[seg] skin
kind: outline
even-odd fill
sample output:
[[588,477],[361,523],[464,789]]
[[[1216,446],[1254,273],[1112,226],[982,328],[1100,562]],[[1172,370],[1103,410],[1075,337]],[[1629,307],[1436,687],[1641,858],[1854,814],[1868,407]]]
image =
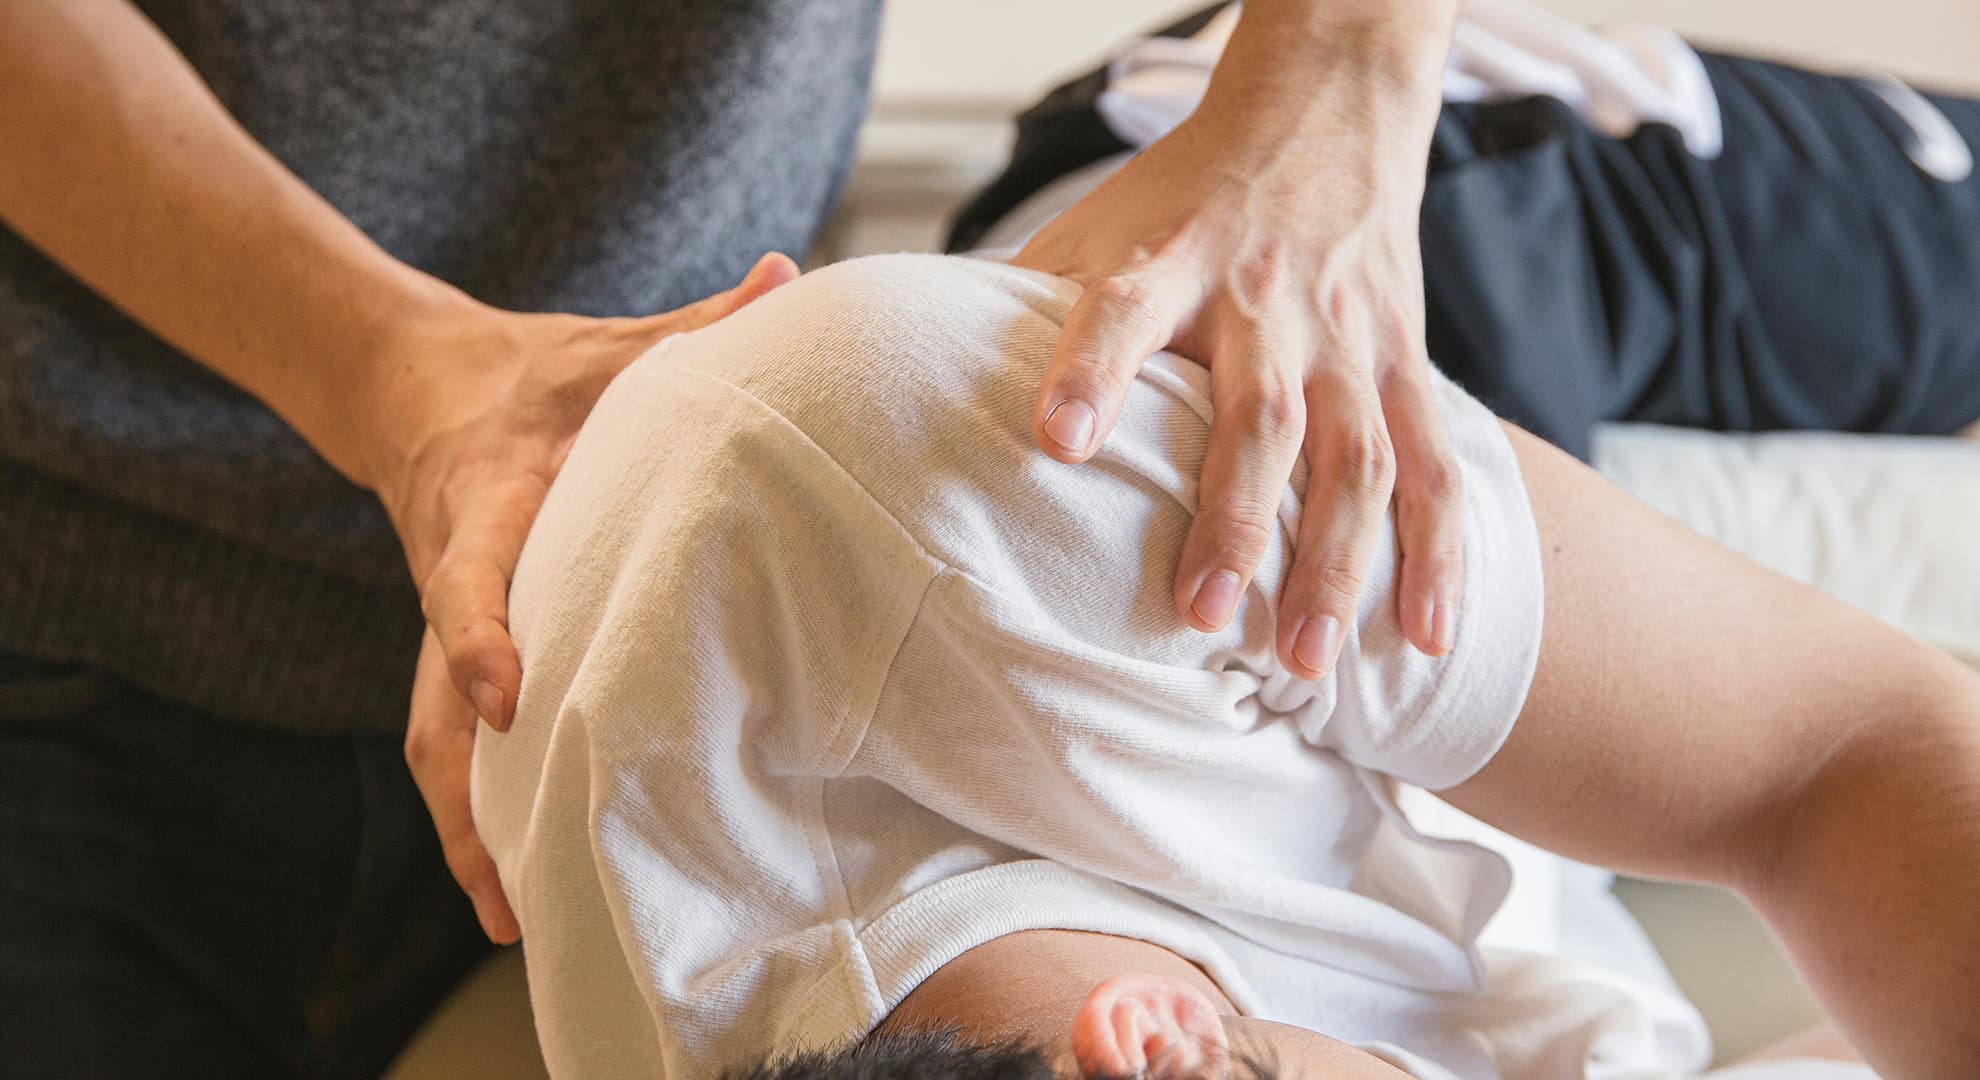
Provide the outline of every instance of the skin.
[[[1167,347],[1210,368],[1215,415],[1201,477],[1199,508],[1174,578],[1176,609],[1189,626],[1212,631],[1226,624],[1273,537],[1278,501],[1302,452],[1311,474],[1277,627],[1279,658],[1296,674],[1321,677],[1337,659],[1393,496],[1401,562],[1398,596],[1400,622],[1413,644],[1434,656],[1449,649],[1463,571],[1459,481],[1442,417],[1429,390],[1417,225],[1429,147],[1456,7],[1454,2],[1264,0],[1247,4],[1199,109],[1175,131],[1131,160],[1087,199],[1044,227],[1013,260],[1089,286],[1070,314],[1037,396],[1033,432],[1040,448],[1062,462],[1086,461],[1112,426],[1134,374],[1153,351]],[[1125,233],[1112,215],[1123,214],[1139,228]]]
[[[477,717],[506,731],[521,687],[521,667],[507,627],[507,589],[528,528],[580,425],[609,379],[659,338],[715,320],[794,275],[790,260],[769,255],[739,287],[677,312],[619,320],[501,312],[389,257],[234,123],[173,46],[126,0],[9,0],[0,18],[0,158],[24,167],[0,169],[0,220],[152,331],[270,405],[343,474],[381,497],[401,537],[429,626],[414,689],[406,752],[453,870],[493,940],[515,941],[517,925],[472,823],[466,777]],[[1176,574],[1178,614],[1199,629],[1219,626],[1261,557],[1276,501],[1302,448],[1314,465],[1279,649],[1296,672],[1329,669],[1354,608],[1393,489],[1402,541],[1402,622],[1420,649],[1446,650],[1462,569],[1456,481],[1441,419],[1427,392],[1416,225],[1427,148],[1457,0],[1251,0],[1199,114],[1035,239],[1019,260],[1092,286],[1062,340],[1040,393],[1040,446],[1066,462],[1084,461],[1111,425],[1129,374],[1164,344],[1199,354],[1215,371],[1218,419],[1201,486],[1204,511]],[[1075,398],[1095,417],[1082,450],[1062,447],[1049,416]]]
[[[1561,854],[1633,873],[1715,884],[1735,890],[1769,922],[1836,1028],[1776,1051],[1844,1055],[1853,1049],[1882,1076],[1897,1080],[1966,1076],[1980,1056],[1980,926],[1970,902],[1980,887],[1980,675],[1842,603],[1761,569],[1646,508],[1565,455],[1508,425],[1539,523],[1546,585],[1544,640],[1529,698],[1506,744],[1480,772],[1441,796],[1484,821]],[[1221,1015],[1233,1011],[1198,970],[1143,943],[1096,945],[1046,935],[971,952],[917,988],[888,1023],[960,1022],[967,1031],[1027,1035],[1070,1049],[1088,993],[1112,976],[1138,972],[1204,996]],[[1245,1029],[1291,1063],[1310,1051],[1307,1032]],[[1241,1029],[1224,1019],[1234,1045]]]

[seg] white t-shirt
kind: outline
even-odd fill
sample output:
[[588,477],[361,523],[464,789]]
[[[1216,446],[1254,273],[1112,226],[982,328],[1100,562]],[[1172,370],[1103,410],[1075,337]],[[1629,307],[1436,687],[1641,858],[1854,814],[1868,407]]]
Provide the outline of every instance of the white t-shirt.
[[1467,570],[1453,653],[1433,660],[1406,645],[1395,616],[1393,536],[1385,536],[1336,674],[1318,684],[1289,679],[1272,657],[1274,613],[1305,470],[1281,501],[1281,533],[1228,629],[1205,636],[1173,615],[1170,579],[1189,522],[1211,415],[1204,369],[1161,354],[1132,385],[1118,426],[1093,462],[1070,468],[1036,451],[1029,426],[1033,394],[1077,288],[1054,278],[974,259],[887,255],[815,271],[713,327],[666,341],[616,379],[585,426],[524,550],[510,605],[526,681],[514,730],[477,741],[476,818],[524,927],[537,1020],[553,1072],[580,1077],[705,1076],[793,1045],[826,1045],[863,1035],[930,973],[970,947],[1023,928],[1073,928],[1151,940],[1201,964],[1247,1014],[1306,1026],[1373,1049],[1425,1077],[1655,1076],[1700,1068],[1707,1048],[1687,1007],[1649,1005],[1602,971],[1475,944],[1509,884],[1505,860],[1470,842],[1426,840],[1395,807],[1393,779],[1435,789],[1461,781],[1489,760],[1519,714],[1537,655],[1542,604],[1537,536],[1515,460],[1496,419],[1447,382],[1436,388],[1463,471]]

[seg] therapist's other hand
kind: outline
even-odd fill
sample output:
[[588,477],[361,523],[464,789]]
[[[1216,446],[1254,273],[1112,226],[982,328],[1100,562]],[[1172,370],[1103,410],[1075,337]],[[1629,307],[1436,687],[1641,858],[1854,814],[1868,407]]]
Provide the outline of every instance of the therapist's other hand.
[[495,864],[479,838],[471,810],[471,764],[477,720],[473,706],[452,687],[446,658],[431,627],[424,634],[415,676],[405,757],[430,814],[449,870],[471,902],[483,932],[496,944],[511,944],[520,939],[520,927],[503,890]]
[[651,317],[606,319],[498,313],[467,326],[420,333],[395,344],[377,403],[378,457],[366,471],[404,543],[429,627],[416,673],[405,753],[440,837],[449,868],[473,901],[485,933],[498,942],[516,941],[519,931],[488,855],[477,837],[469,805],[469,770],[477,715],[497,730],[508,729],[521,686],[520,661],[508,630],[509,583],[531,525],[585,418],[611,379],[660,339],[713,323],[799,274],[790,259],[774,253],[761,259],[738,286],[694,304]]
[[[1033,422],[1037,444],[1060,462],[1089,460],[1113,426],[1130,383],[1151,352],[1167,348],[1209,367],[1215,411],[1192,524],[1173,583],[1178,614],[1207,632],[1225,626],[1268,548],[1286,486],[1302,451],[1311,471],[1277,625],[1277,652],[1293,673],[1314,679],[1333,669],[1364,586],[1393,493],[1401,561],[1397,612],[1407,639],[1432,656],[1450,649],[1464,570],[1460,480],[1432,383],[1424,342],[1422,273],[1417,231],[1434,89],[1427,105],[1353,73],[1264,99],[1235,92],[1220,100],[1217,82],[1195,114],[1038,233],[1014,260],[1086,286],[1070,314],[1039,391]],[[1296,93],[1305,97],[1289,120],[1282,104]]]

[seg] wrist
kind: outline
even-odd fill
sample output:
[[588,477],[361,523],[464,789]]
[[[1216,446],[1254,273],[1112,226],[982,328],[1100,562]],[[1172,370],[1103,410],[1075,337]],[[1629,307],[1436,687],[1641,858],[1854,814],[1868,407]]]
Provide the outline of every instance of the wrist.
[[1415,82],[1440,80],[1457,20],[1458,0],[1250,0],[1232,35],[1230,49],[1245,57],[1248,66],[1268,71],[1293,71],[1318,65],[1356,67]]
[[[1418,174],[1442,101],[1442,85],[1455,9],[1453,4],[1284,3],[1270,6],[1252,3],[1218,65],[1198,113],[1232,138],[1264,147],[1286,147],[1317,137],[1327,138],[1329,155],[1351,154],[1360,149],[1377,166],[1391,158],[1404,172]],[[1351,132],[1357,137],[1343,141],[1336,136]]]
[[332,363],[314,365],[321,377],[310,396],[312,406],[288,418],[325,459],[359,486],[376,491],[398,472],[442,404],[446,374],[467,363],[503,354],[493,343],[499,341],[512,314],[483,304],[439,280],[422,275],[394,290],[354,339],[350,351]]

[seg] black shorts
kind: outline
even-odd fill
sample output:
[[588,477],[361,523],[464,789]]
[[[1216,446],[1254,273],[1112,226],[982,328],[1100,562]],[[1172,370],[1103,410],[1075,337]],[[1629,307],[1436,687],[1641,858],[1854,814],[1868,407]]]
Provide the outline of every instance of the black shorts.
[[[1950,182],[1929,176],[1906,155],[1911,128],[1864,83],[1759,61],[1704,55],[1724,121],[1724,151],[1711,161],[1690,155],[1674,128],[1649,124],[1623,140],[1601,136],[1554,99],[1446,107],[1437,127],[1422,219],[1429,353],[1451,376],[1504,416],[1584,456],[1597,420],[1630,420],[1730,431],[1815,429],[1914,434],[1948,434],[1980,418],[1980,176]],[[1980,150],[1980,102],[1927,95],[1970,146]]]

